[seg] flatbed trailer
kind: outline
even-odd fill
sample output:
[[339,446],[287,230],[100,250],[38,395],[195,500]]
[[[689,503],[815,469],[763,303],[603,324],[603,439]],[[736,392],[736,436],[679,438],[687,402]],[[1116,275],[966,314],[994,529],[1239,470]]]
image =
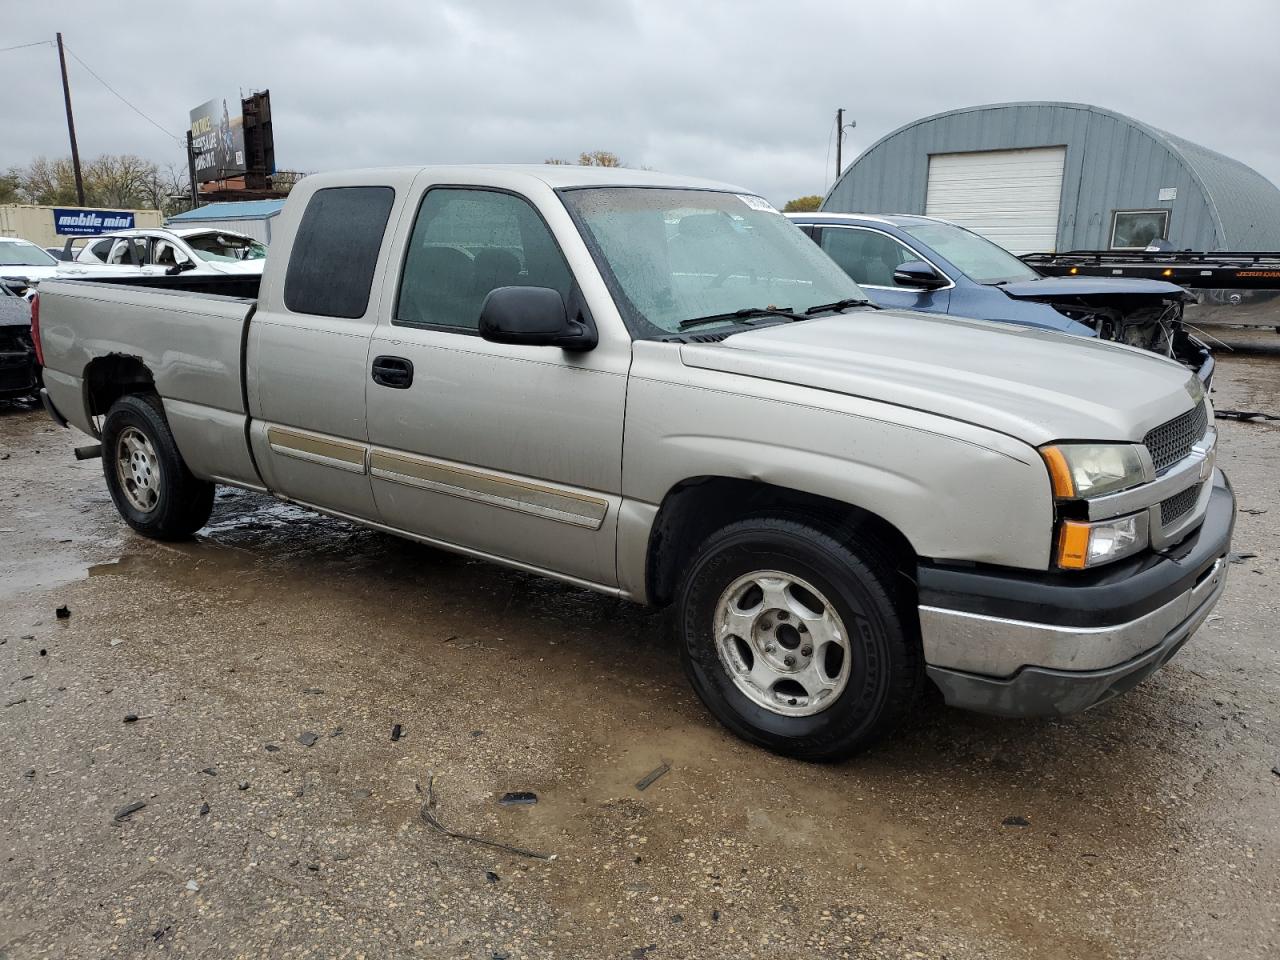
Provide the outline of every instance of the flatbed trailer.
[[1044,275],[1141,278],[1171,282],[1181,285],[1195,295],[1197,303],[1188,305],[1185,316],[1189,324],[1218,324],[1274,328],[1280,333],[1280,252],[1220,252],[1164,251],[1153,252],[1077,250],[1054,254],[1043,253],[1023,255],[1022,260]]

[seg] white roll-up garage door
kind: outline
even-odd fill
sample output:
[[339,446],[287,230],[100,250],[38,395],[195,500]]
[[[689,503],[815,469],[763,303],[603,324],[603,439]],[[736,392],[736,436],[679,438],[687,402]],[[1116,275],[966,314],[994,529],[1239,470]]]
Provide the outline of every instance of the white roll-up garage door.
[[1055,251],[1062,187],[1065,147],[945,154],[930,156],[926,201],[926,214],[951,221],[974,231],[1017,254]]

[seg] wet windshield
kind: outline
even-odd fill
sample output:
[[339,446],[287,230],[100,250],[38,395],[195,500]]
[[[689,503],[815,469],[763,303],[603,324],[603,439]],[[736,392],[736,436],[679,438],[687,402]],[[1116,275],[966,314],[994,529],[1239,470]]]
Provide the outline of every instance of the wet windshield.
[[251,238],[232,234],[212,232],[187,236],[183,238],[199,258],[208,261],[243,261],[265,259],[267,246]]
[[57,266],[58,261],[38,246],[24,242],[0,242],[0,266]]
[[949,261],[973,281],[983,284],[992,284],[1037,279],[1039,275],[1010,252],[974,233],[949,223],[933,222],[901,227],[904,231],[931,247],[942,257]]
[[[681,324],[695,318],[773,307],[800,313],[811,307],[849,299],[866,300],[860,288],[798,228],[758,197],[703,190],[605,187],[567,189],[560,193],[575,218],[635,337],[652,339],[677,332]],[[732,316],[698,327],[707,331],[748,323],[790,322],[785,318],[759,317],[746,321]]]

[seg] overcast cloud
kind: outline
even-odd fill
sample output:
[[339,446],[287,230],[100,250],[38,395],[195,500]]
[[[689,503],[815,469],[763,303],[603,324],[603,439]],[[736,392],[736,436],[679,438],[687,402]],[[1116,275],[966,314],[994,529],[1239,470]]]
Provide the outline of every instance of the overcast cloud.
[[[858,124],[846,140],[846,163],[881,136],[918,117],[962,106],[1021,100],[1067,100],[1109,107],[1234,157],[1280,183],[1280,6],[1274,0],[1160,3],[830,2],[756,0],[734,3],[477,0],[470,2],[262,2],[214,7],[135,1],[125,4],[46,3],[9,11],[2,46],[49,39],[60,29],[70,49],[131,102],[174,134],[169,138],[126,107],[71,57],[69,67],[81,154],[131,153],[182,166],[189,109],[209,99],[271,89],[278,167],[314,171],[353,166],[424,162],[539,161],[592,149],[612,150],[632,164],[735,182],[780,203],[797,195],[825,192],[833,176],[833,110],[843,106]],[[0,169],[68,151],[55,50],[44,46],[0,53],[0,90],[4,90]]]

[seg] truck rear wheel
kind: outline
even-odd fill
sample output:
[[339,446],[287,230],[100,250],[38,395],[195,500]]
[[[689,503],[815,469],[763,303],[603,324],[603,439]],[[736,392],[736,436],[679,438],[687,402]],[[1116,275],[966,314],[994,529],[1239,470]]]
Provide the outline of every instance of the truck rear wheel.
[[131,527],[149,537],[165,540],[185,539],[206,524],[211,514],[214,496],[214,484],[198,479],[189,471],[178,450],[159,399],[153,395],[125,395],[112,405],[104,421],[102,433],[102,459],[106,483],[118,511]]
[[765,518],[740,521],[717,531],[700,546],[686,573],[679,593],[677,617],[682,660],[694,689],[716,717],[738,736],[778,753],[804,760],[827,761],[843,759],[872,745],[900,723],[916,699],[923,680],[922,658],[916,632],[905,628],[891,568],[873,549],[847,545],[816,527],[789,520]]

